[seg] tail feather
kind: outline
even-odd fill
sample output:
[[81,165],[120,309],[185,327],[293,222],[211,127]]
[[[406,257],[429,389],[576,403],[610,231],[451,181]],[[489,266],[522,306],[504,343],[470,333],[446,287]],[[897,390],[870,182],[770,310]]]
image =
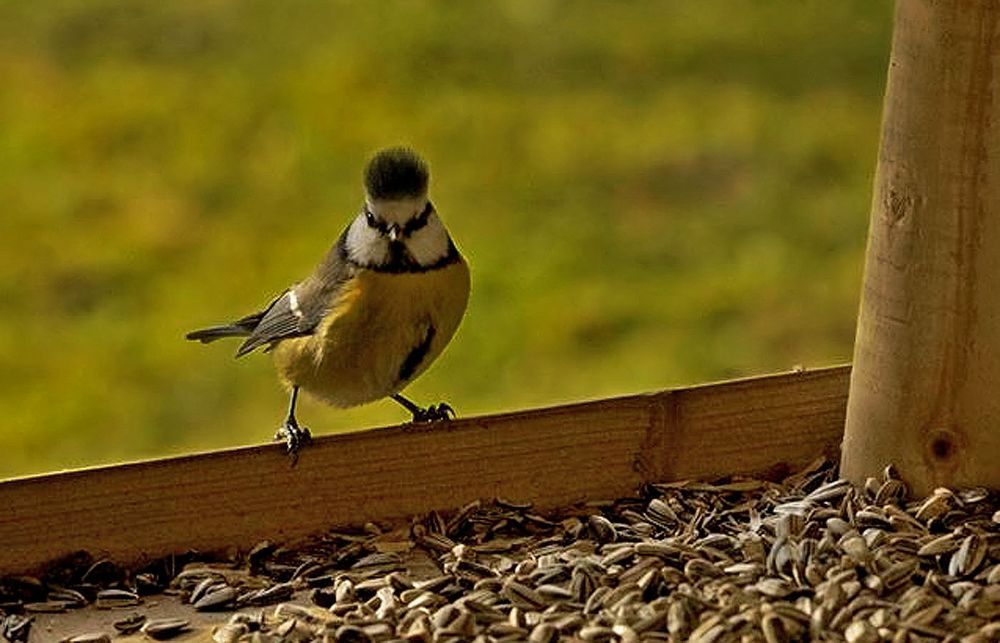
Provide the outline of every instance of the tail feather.
[[185,336],[186,340],[199,341],[203,343],[209,343],[227,337],[241,337],[250,335],[252,331],[244,327],[233,324],[210,327],[189,332]]
[[229,324],[214,326],[193,331],[186,334],[186,339],[203,343],[209,343],[227,337],[243,337],[251,335],[263,316],[263,313],[255,313]]

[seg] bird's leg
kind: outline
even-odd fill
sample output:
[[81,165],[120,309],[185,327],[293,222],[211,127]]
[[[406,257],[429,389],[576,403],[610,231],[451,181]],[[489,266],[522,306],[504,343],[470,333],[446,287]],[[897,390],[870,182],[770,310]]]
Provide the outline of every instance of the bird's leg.
[[285,441],[288,453],[292,458],[293,465],[297,462],[298,452],[301,447],[311,443],[311,434],[308,428],[304,427],[300,427],[295,417],[295,410],[299,388],[296,384],[293,387],[287,416],[283,424],[278,430],[274,438],[277,441]]
[[413,422],[417,423],[432,422],[450,419],[456,415],[454,409],[446,403],[441,403],[423,408],[406,398],[400,394],[395,394],[390,397],[410,412],[413,416]]

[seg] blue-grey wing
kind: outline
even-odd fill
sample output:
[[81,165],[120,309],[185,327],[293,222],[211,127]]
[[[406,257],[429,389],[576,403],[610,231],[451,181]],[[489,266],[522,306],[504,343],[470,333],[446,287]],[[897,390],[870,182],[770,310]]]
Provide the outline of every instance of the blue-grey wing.
[[309,278],[287,290],[274,300],[261,314],[260,320],[237,352],[237,357],[244,355],[261,346],[268,346],[281,339],[306,336],[314,333],[325,316],[329,311],[329,307],[355,270],[341,259],[341,241],[331,251],[313,274]]

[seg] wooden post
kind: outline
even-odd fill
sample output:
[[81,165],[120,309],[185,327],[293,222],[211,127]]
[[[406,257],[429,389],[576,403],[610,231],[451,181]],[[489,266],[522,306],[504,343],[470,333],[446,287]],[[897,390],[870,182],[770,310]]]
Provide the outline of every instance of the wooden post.
[[1000,489],[1000,0],[899,0],[897,5],[860,312],[843,447],[841,474],[859,483],[893,462],[916,495],[940,486],[985,485]]

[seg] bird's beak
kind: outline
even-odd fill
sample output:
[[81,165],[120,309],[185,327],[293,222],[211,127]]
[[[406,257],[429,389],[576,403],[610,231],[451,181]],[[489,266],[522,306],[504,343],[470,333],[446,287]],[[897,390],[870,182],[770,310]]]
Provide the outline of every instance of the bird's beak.
[[388,232],[388,236],[391,242],[395,242],[398,241],[401,235],[401,231],[399,225],[394,224],[389,227]]

